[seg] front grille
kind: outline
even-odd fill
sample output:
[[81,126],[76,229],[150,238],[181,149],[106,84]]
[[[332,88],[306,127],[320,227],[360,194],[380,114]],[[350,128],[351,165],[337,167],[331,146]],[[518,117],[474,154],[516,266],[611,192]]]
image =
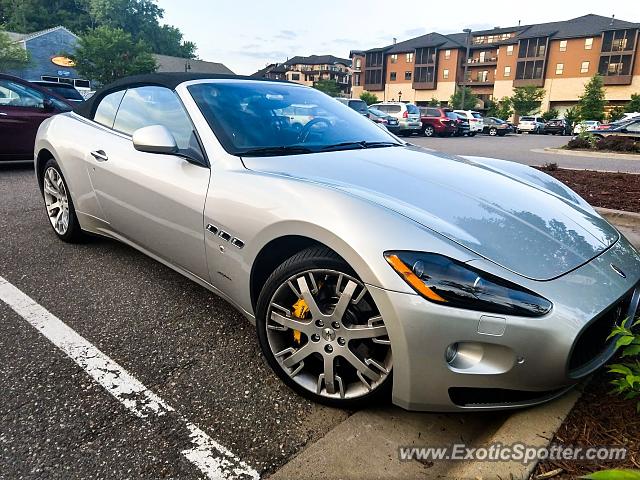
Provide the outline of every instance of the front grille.
[[450,400],[456,405],[466,407],[482,406],[486,407],[493,406],[503,406],[536,403],[549,399],[563,392],[567,388],[545,391],[529,391],[494,388],[452,387],[448,389]]
[[620,323],[628,317],[633,292],[630,292],[591,322],[581,331],[574,343],[569,359],[568,367],[570,376],[575,378],[586,375],[606,362],[615,351],[615,338],[607,339],[615,325]]

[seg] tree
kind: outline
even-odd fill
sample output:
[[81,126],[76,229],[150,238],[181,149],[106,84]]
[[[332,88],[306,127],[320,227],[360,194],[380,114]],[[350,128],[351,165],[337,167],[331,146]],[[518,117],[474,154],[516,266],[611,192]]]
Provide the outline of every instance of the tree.
[[640,112],[640,93],[635,93],[631,95],[631,100],[626,105],[624,110],[628,113]]
[[29,57],[28,52],[19,45],[11,40],[5,32],[0,31],[0,71],[6,71],[6,70],[19,68],[25,66],[29,63]]
[[545,121],[545,122],[559,117],[559,110],[555,108],[550,108],[548,111],[543,113],[542,117]]
[[433,97],[428,101],[427,106],[434,107],[440,107],[441,103],[437,98]]
[[579,112],[577,108],[570,108],[565,111],[564,117],[572,130],[574,126],[580,119]]
[[614,122],[623,118],[625,111],[624,112],[624,107],[620,106],[614,106],[609,112],[607,116],[607,119],[609,123]]
[[324,79],[314,82],[314,88],[321,91],[326,94],[334,97],[338,96],[341,92],[340,86],[338,84],[335,80]]
[[512,101],[510,97],[504,97],[497,102],[496,114],[494,116],[501,119],[506,121],[513,115],[514,111],[512,105]]
[[367,91],[363,91],[360,95],[359,98],[369,105],[375,104],[379,101],[377,96],[376,95],[372,93]]
[[101,26],[121,29],[130,34],[135,42],[142,40],[156,53],[193,58],[195,54],[195,43],[183,41],[183,34],[176,27],[160,24],[165,11],[157,5],[156,0],[0,0],[0,24],[4,24],[6,29],[23,33],[28,33],[61,25],[80,35]]
[[69,55],[76,63],[76,68],[83,77],[90,78],[102,84],[107,84],[119,78],[129,75],[154,72],[157,68],[155,60],[151,54],[149,47],[142,41],[135,42],[130,34],[122,30],[102,26],[81,36],[74,53]]
[[579,101],[578,106],[580,113],[581,120],[592,120],[603,121],[605,116],[605,104],[606,106],[605,92],[603,78],[596,73],[585,86],[584,92]]
[[520,116],[532,114],[539,110],[541,101],[545,94],[545,90],[541,88],[530,85],[514,88],[514,93],[511,99],[512,106],[516,114]]
[[[466,87],[458,88],[456,91],[450,98],[450,104],[453,109],[464,110],[471,110],[475,108],[478,102],[478,98],[473,92],[470,87]],[[462,93],[464,90],[464,105],[462,99]]]

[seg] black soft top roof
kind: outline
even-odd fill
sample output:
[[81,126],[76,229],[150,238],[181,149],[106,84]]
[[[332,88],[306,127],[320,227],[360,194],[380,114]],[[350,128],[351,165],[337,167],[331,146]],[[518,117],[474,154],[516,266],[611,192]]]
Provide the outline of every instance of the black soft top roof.
[[189,73],[177,72],[172,72],[168,73],[158,73],[138,75],[131,76],[120,79],[99,89],[92,97],[78,105],[74,107],[74,112],[86,118],[92,119],[98,104],[102,98],[111,93],[131,88],[143,86],[159,86],[168,88],[174,90],[177,86],[186,81],[206,79],[232,79],[258,81],[275,81],[277,80],[261,79],[246,76],[222,74]]

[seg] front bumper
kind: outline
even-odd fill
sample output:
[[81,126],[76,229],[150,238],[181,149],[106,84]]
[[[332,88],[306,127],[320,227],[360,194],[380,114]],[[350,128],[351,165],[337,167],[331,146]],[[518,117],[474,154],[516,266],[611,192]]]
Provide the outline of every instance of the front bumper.
[[[625,302],[626,315],[637,316],[640,296],[640,256],[622,237],[614,246],[589,263],[555,280],[539,283],[535,291],[554,302],[554,308],[548,315],[538,318],[511,317],[446,307],[429,302],[418,295],[395,292],[373,287],[369,289],[385,320],[392,344],[394,371],[393,400],[396,405],[412,410],[450,411],[516,408],[543,402],[558,396],[608,360],[614,354],[614,348],[603,348],[594,351],[596,355],[580,369],[575,368],[575,348],[586,349],[585,343],[577,341],[588,326],[602,320],[616,306]],[[467,358],[451,365],[444,359],[447,346],[455,343],[465,346]],[[610,266],[611,262],[622,269],[628,277],[622,279]]]

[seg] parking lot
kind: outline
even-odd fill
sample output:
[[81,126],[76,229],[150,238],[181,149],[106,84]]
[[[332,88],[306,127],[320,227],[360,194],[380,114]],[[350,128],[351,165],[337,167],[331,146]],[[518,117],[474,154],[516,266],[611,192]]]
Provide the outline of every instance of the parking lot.
[[[89,344],[88,359],[104,354],[117,365],[110,372],[114,378],[130,375],[144,390],[158,396],[161,411],[138,415],[127,403],[134,395],[115,393],[77,364],[47,333],[33,326],[27,317],[0,300],[0,373],[3,380],[0,403],[3,428],[0,434],[1,478],[201,478],[204,473],[214,479],[216,470],[206,458],[198,460],[198,443],[193,434],[194,427],[208,436],[203,444],[224,447],[236,457],[238,468],[226,478],[250,478],[256,475],[269,476],[304,449],[341,424],[344,438],[354,439],[350,429],[365,424],[387,432],[386,442],[376,446],[381,469],[397,445],[408,440],[424,442],[428,434],[444,443],[481,438],[498,429],[509,415],[462,415],[410,414],[385,404],[365,418],[343,423],[353,413],[319,406],[294,394],[275,377],[260,355],[253,327],[224,301],[139,252],[111,240],[93,239],[77,246],[60,242],[51,231],[30,166],[5,166],[0,168],[0,227],[3,233],[0,254],[0,277],[54,316]],[[570,161],[576,158],[530,151],[560,144],[568,137],[512,135],[502,138],[411,138],[411,142],[451,153],[509,158],[529,164]],[[416,462],[401,465],[407,475],[423,472],[426,466]],[[394,430],[392,434],[376,423],[391,417]],[[428,471],[435,477],[447,471],[441,464]],[[368,456],[371,446],[358,443]],[[334,451],[342,445],[332,441]]]
[[543,165],[547,163],[557,163],[559,167],[585,169],[616,171],[631,173],[640,173],[640,161],[631,159],[624,159],[619,157],[603,158],[581,155],[563,155],[543,150],[547,148],[557,148],[566,144],[571,137],[565,136],[518,134],[510,134],[503,137],[492,137],[480,134],[472,138],[466,137],[452,137],[448,138],[412,136],[409,141],[418,145],[440,151],[457,155],[471,155],[497,158],[514,161],[529,165]]

